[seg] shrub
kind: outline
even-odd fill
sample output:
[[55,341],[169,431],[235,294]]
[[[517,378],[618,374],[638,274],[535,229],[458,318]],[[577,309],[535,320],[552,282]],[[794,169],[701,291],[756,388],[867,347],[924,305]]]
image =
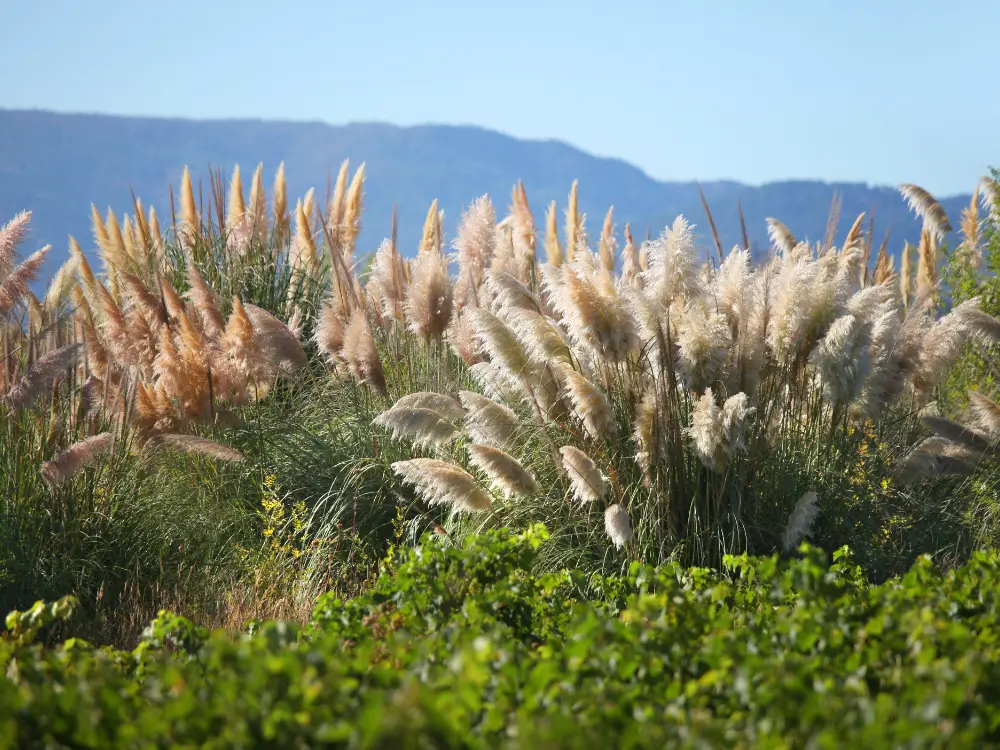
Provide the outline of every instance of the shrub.
[[32,644],[30,632],[15,629],[0,645],[0,747],[103,747],[201,746],[222,747],[585,747],[601,741],[616,747],[739,746],[979,747],[997,742],[1000,729],[997,634],[1000,557],[977,553],[967,565],[942,574],[924,557],[902,578],[870,587],[845,549],[832,556],[803,545],[801,559],[731,557],[722,571],[633,565],[627,575],[604,579],[573,572],[534,576],[530,558],[551,541],[540,528],[515,537],[496,530],[457,547],[435,536],[397,554],[370,593],[350,601],[324,598],[307,630],[269,621],[239,636],[202,631],[182,618],[161,614],[134,653],[97,649],[76,640],[51,648]]

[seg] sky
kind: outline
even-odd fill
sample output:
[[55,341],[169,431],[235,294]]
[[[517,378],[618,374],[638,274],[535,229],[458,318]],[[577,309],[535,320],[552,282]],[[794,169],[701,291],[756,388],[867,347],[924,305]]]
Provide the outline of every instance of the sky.
[[659,180],[734,179],[754,184],[783,179],[817,179],[885,184],[916,182],[940,197],[970,192],[989,166],[1000,166],[999,56],[991,51],[1000,22],[1000,2],[953,0],[632,0],[557,2],[510,0],[500,3],[442,0],[421,3],[383,0],[269,2],[77,0],[0,0],[0,108],[199,118],[254,118],[305,121],[475,124],[522,138],[559,139],[594,154],[625,159]]

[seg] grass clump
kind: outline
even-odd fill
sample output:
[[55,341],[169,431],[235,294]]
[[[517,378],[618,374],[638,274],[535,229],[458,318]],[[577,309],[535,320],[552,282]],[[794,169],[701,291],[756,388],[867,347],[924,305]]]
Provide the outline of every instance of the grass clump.
[[413,545],[426,530],[459,541],[465,534],[544,523],[552,535],[534,562],[540,572],[568,568],[621,576],[633,562],[722,568],[730,555],[788,553],[805,539],[831,550],[849,544],[868,577],[880,581],[905,572],[921,553],[934,553],[942,567],[960,564],[993,533],[986,499],[995,489],[995,432],[942,417],[942,384],[968,347],[993,345],[1000,325],[976,296],[946,305],[936,256],[947,219],[932,196],[910,184],[900,188],[926,225],[916,264],[897,272],[884,243],[875,256],[860,216],[840,244],[799,242],[777,219],[770,222],[774,246],[764,258],[741,246],[711,258],[684,217],[641,244],[626,225],[621,249],[610,211],[595,243],[589,239],[574,183],[562,233],[552,206],[540,231],[521,184],[502,219],[488,195],[472,202],[448,241],[442,214],[432,205],[414,258],[397,248],[394,232],[364,259],[357,246],[366,173],[345,163],[327,200],[311,191],[291,206],[280,167],[268,197],[259,166],[246,194],[238,167],[228,183],[213,173],[207,207],[186,170],[167,221],[135,199],[132,215],[92,214],[98,266],[71,241],[71,256],[40,300],[26,286],[42,256],[14,262],[29,221],[22,215],[4,228],[0,256],[3,346],[0,480],[6,488],[0,543],[0,601],[8,610],[72,592],[93,618],[82,634],[131,646],[144,622],[161,607],[179,608],[202,624],[234,626],[275,616],[304,622],[316,598],[332,587],[345,596],[364,590],[390,546]]

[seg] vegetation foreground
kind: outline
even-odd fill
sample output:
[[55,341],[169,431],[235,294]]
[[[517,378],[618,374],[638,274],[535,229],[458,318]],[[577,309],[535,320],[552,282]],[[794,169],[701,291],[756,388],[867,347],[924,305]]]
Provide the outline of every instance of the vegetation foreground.
[[321,598],[306,628],[268,621],[237,635],[211,634],[182,618],[162,614],[131,653],[95,648],[74,639],[50,650],[33,644],[39,627],[73,606],[67,601],[8,618],[11,635],[0,646],[0,746],[118,748],[165,747],[376,747],[380,748],[593,747],[595,742],[618,748],[709,747],[987,747],[1000,743],[999,556],[980,554],[944,577],[924,558],[902,579],[870,587],[844,549],[829,559],[805,545],[803,558],[787,564],[772,558],[727,557],[723,571],[632,565],[627,575],[606,577],[570,571],[537,576],[529,571],[547,535],[541,526],[518,536],[493,532],[457,547],[438,537],[402,551],[368,593],[345,603],[331,595]]
[[[769,220],[773,246],[763,258],[748,247],[702,246],[685,217],[642,243],[625,226],[621,248],[611,210],[592,244],[572,186],[561,233],[554,203],[538,231],[522,185],[502,220],[487,195],[470,204],[446,253],[444,217],[432,204],[415,258],[404,258],[392,233],[373,254],[357,257],[365,172],[344,166],[322,205],[311,190],[290,209],[281,167],[268,200],[259,166],[246,195],[238,167],[228,184],[213,174],[207,206],[186,171],[168,223],[136,198],[132,215],[92,212],[99,269],[71,237],[70,258],[39,297],[30,287],[48,248],[18,260],[31,217],[23,213],[0,229],[0,611],[13,611],[1,642],[7,671],[0,685],[0,740],[18,746],[267,745],[437,746],[568,745],[603,737],[617,745],[834,746],[849,738],[869,746],[980,745],[995,740],[995,551],[1000,536],[997,473],[1000,409],[994,394],[1000,323],[1000,188],[986,177],[955,232],[938,201],[914,184],[900,189],[925,225],[919,247],[903,247],[899,265],[862,214],[837,244],[838,206],[822,242],[799,241],[779,220]],[[830,568],[816,550],[839,550]]]

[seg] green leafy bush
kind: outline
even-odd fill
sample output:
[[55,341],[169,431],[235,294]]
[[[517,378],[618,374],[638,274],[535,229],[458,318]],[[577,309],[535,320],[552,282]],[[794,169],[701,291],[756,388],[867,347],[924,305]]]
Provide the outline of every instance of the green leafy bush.
[[[1000,741],[998,618],[1000,555],[977,553],[966,566],[941,574],[927,557],[919,560],[906,576],[877,586],[868,586],[846,548],[836,552],[831,563],[821,551],[803,546],[801,559],[728,557],[723,571],[634,564],[624,577],[604,578],[567,571],[539,576],[529,573],[532,559],[547,542],[543,526],[517,536],[496,530],[458,546],[435,536],[390,556],[380,579],[367,594],[347,601],[322,597],[307,628],[266,621],[240,635],[208,633],[182,618],[162,612],[133,653],[97,649],[74,639],[52,649],[33,642],[29,624],[41,618],[12,613],[0,651],[0,747],[399,747],[656,747],[983,747]],[[54,617],[66,616],[71,606],[37,606]]]

